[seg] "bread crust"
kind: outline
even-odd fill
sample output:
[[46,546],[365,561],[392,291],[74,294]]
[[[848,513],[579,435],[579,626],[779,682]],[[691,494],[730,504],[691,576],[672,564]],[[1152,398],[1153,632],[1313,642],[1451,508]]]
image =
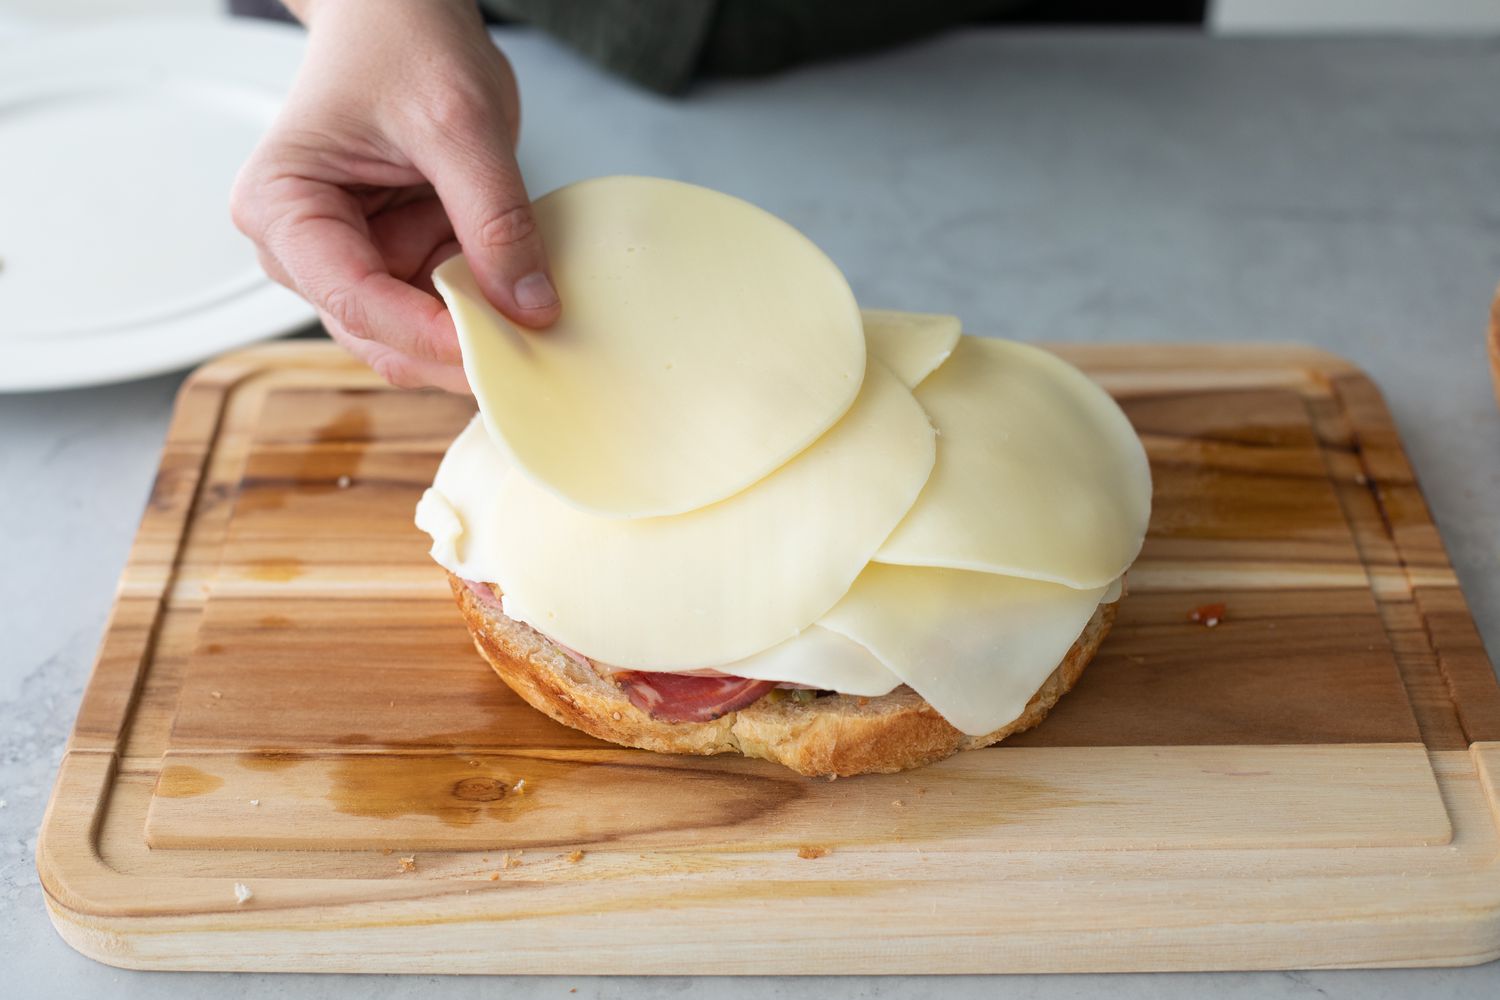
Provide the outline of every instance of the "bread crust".
[[462,580],[449,573],[449,582],[477,649],[505,683],[530,705],[561,723],[607,741],[657,752],[702,755],[733,753],[774,761],[805,775],[831,777],[896,772],[936,762],[961,751],[985,747],[1038,724],[1058,700],[1073,687],[1114,622],[1117,603],[1101,604],[1061,663],[1044,682],[1016,720],[984,736],[969,736],[954,728],[922,698],[904,684],[888,695],[870,698],[834,694],[807,703],[767,698],[711,721],[674,723],[654,719],[633,705],[620,688],[528,626],[500,614],[478,598]]

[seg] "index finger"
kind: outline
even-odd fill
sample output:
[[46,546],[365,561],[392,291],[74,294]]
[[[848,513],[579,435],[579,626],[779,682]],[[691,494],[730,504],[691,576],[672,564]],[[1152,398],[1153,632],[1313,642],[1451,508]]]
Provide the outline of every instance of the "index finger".
[[282,267],[299,290],[315,307],[331,316],[350,335],[386,345],[409,357],[451,364],[461,361],[456,333],[445,305],[436,297],[392,276],[373,242],[365,218],[354,196],[335,186],[302,178],[281,178],[270,183],[277,189],[269,195],[278,212],[261,228],[261,242]]

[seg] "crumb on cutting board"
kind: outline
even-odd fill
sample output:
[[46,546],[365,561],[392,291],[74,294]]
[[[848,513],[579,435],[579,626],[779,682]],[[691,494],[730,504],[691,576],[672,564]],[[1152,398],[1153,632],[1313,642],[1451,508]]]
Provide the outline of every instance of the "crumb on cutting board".
[[234,895],[237,903],[242,905],[249,901],[254,896],[252,891],[245,883],[236,882],[233,886]]
[[585,852],[581,850],[575,850],[566,855],[566,860],[571,863],[578,863],[584,858]]
[[1188,616],[1190,621],[1201,624],[1209,628],[1215,627],[1225,618],[1227,611],[1227,605],[1221,601],[1202,605],[1192,610]]
[[797,856],[802,859],[817,859],[826,856],[829,852],[828,848],[819,846],[805,845],[798,848]]
[[416,864],[415,855],[402,857],[398,859],[400,872],[413,872],[416,868]]

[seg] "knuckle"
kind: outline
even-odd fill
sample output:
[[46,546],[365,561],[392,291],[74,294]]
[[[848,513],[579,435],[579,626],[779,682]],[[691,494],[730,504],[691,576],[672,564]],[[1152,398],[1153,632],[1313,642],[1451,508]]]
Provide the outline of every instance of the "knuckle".
[[351,335],[363,339],[368,339],[369,333],[368,320],[357,289],[346,286],[334,289],[326,295],[322,308],[337,324]]
[[461,141],[487,127],[489,116],[487,105],[482,96],[455,83],[441,88],[428,99],[426,111],[429,121],[437,130]]
[[536,221],[530,205],[523,204],[503,211],[484,222],[479,229],[477,236],[482,249],[503,249],[517,246],[529,240],[536,231]]
[[384,353],[371,360],[370,367],[384,381],[397,388],[406,389],[418,388],[425,384],[413,369],[412,365],[403,357],[394,353]]

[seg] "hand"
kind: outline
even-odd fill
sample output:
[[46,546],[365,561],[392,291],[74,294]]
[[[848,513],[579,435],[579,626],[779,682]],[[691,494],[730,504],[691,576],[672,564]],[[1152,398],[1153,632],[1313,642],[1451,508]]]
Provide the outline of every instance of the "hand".
[[290,5],[309,28],[308,52],[281,115],[240,171],[230,205],[236,225],[256,243],[266,273],[311,301],[332,337],[393,385],[469,392],[451,319],[431,285],[431,268],[463,249],[486,296],[500,311],[524,327],[546,327],[561,312],[514,152],[520,111],[515,79],[505,58],[491,42],[471,0],[294,0]]

